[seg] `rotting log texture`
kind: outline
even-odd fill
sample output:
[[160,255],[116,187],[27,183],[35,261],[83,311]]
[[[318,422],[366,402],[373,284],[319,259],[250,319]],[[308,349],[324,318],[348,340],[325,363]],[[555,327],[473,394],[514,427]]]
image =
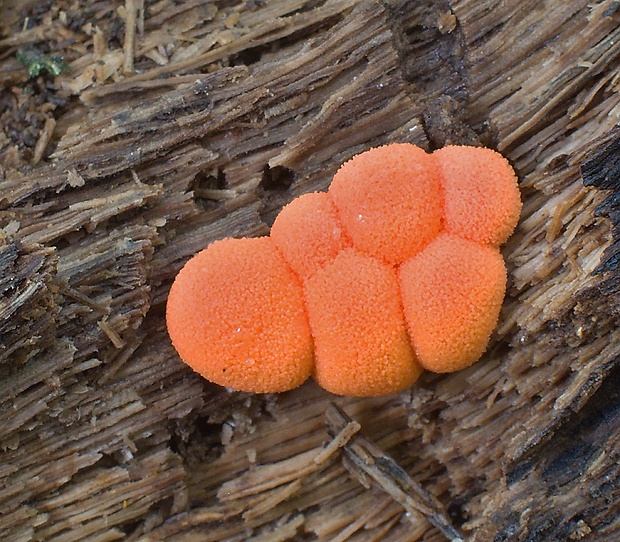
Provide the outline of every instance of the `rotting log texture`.
[[[282,541],[286,540],[437,541],[446,539],[424,516],[351,467],[351,450],[381,450],[445,509],[453,524],[469,541],[611,541],[620,539],[620,344],[618,284],[620,134],[614,130],[620,111],[620,11],[615,1],[430,0],[374,1],[357,0],[137,1],[4,1],[0,48],[2,99],[0,146],[0,538],[4,541]],[[476,366],[451,376],[425,376],[408,393],[377,399],[334,398],[310,382],[286,395],[260,396],[232,393],[204,382],[179,361],[164,331],[164,304],[173,276],[192,254],[220,237],[264,235],[281,206],[303,192],[326,189],[339,163],[372,146],[394,141],[415,143],[430,150],[448,143],[483,144],[499,149],[512,163],[520,176],[524,208],[520,226],[503,251],[510,273],[509,292],[489,351]],[[329,436],[324,415],[332,400],[360,426],[366,440]],[[72,69],[55,78],[44,72],[30,79],[15,53],[26,50],[52,62],[60,54]]]

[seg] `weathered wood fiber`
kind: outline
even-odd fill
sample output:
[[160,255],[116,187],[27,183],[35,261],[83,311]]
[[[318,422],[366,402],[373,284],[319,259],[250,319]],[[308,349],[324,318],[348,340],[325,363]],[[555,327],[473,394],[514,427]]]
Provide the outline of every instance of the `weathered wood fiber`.
[[[615,540],[620,537],[617,389],[620,346],[618,290],[618,143],[620,20],[616,2],[485,0],[275,0],[270,2],[57,0],[43,4],[4,0],[0,25],[0,162],[0,539],[9,541],[238,540],[440,541],[446,538],[419,513],[384,491],[391,479],[372,480],[343,460],[360,441],[394,461],[445,510],[454,527],[469,541]],[[206,383],[180,363],[165,333],[164,304],[173,276],[193,253],[221,237],[265,234],[280,207],[302,192],[325,189],[340,163],[361,150],[390,141],[411,141],[429,150],[450,143],[485,144],[502,150],[519,173],[525,209],[516,232],[503,250],[510,274],[509,292],[489,352],[473,367],[455,375],[425,376],[407,393],[376,399],[336,398],[309,383],[289,393],[269,397],[234,393]],[[30,79],[16,52],[30,45],[49,57],[61,54],[72,70],[55,77],[46,72]],[[329,435],[324,416],[331,401],[362,427],[354,436]]]

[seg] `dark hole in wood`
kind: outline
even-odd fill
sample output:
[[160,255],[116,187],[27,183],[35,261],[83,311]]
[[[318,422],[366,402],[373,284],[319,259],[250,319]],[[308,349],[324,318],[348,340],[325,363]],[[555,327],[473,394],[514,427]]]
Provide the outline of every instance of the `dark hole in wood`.
[[455,527],[461,527],[469,518],[467,513],[463,506],[463,502],[459,501],[454,501],[448,505],[447,510],[448,515],[452,522]]
[[270,44],[266,46],[259,46],[251,48],[245,49],[236,55],[232,56],[229,62],[231,66],[249,66],[258,63],[261,59],[264,53],[272,49],[272,45]]
[[283,166],[277,166],[270,168],[267,164],[263,170],[261,185],[264,190],[269,192],[278,191],[284,191],[289,189],[293,182],[295,177],[294,171]]
[[130,535],[138,531],[142,526],[143,522],[142,520],[138,520],[136,521],[132,521],[124,524],[120,526],[123,531],[126,535]]
[[194,194],[194,199],[199,201],[201,204],[205,204],[210,200],[218,200],[217,196],[214,195],[214,191],[223,190],[227,187],[226,175],[222,168],[218,168],[217,171],[208,173],[206,172],[199,172],[196,176],[190,187]]
[[222,429],[222,425],[218,423],[210,423],[206,417],[200,417],[196,419],[194,426],[196,430],[202,438],[209,440],[213,439],[218,440],[220,439],[220,434]]
[[222,168],[218,168],[216,174],[206,174],[203,172],[199,173],[196,178],[196,183],[197,181],[199,187],[205,189],[226,189],[226,175]]

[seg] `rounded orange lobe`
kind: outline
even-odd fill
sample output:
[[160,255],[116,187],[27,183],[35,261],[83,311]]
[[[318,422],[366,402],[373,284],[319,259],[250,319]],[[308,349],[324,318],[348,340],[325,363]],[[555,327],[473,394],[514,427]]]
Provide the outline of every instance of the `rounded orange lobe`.
[[446,231],[474,241],[498,246],[505,242],[515,229],[521,212],[522,207],[517,179],[513,169],[504,157],[491,149],[465,146],[448,146],[433,152],[434,156],[441,168],[443,189],[445,196],[445,227]]
[[483,245],[448,234],[442,234],[423,251],[402,265],[399,272],[403,305],[412,344],[419,361],[425,369],[440,373],[457,371],[469,366],[479,359],[486,349],[492,332],[495,328],[505,293],[507,276],[502,256],[496,248]]
[[315,367],[313,375],[320,386],[334,394],[356,396],[380,396],[400,391],[411,385],[419,376],[422,370],[415,358],[407,333],[399,296],[398,280],[394,269],[387,264],[353,249],[346,249],[338,255],[334,261],[318,272],[306,282],[304,287],[309,319],[315,343]]
[[272,227],[270,236],[293,270],[303,282],[326,264],[334,259],[341,250],[351,245],[339,222],[336,210],[329,194],[316,192],[299,196],[282,209]]
[[410,144],[392,144],[368,150],[357,155],[343,165],[335,175],[329,190],[337,209],[342,225],[357,249],[393,265],[401,263],[422,250],[438,233],[442,227],[443,213],[442,197],[438,167],[433,157],[418,147]]
[[270,238],[227,239],[216,242],[190,259],[177,276],[172,286],[167,303],[167,328],[173,344],[183,361],[208,380],[241,391],[268,393],[285,391],[299,386],[311,373],[313,361],[313,346],[299,282],[287,265]]

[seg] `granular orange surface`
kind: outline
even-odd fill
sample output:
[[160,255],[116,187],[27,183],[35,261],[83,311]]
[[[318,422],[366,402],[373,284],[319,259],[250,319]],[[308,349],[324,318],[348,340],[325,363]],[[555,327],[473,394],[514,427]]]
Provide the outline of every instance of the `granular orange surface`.
[[443,216],[443,200],[441,193],[439,170],[433,157],[414,145],[406,144],[393,144],[375,148],[357,155],[343,165],[336,173],[329,189],[339,214],[341,222],[356,248],[391,264],[400,264],[423,249],[440,232]]
[[336,209],[329,194],[315,192],[300,196],[284,207],[275,220],[271,230],[270,236],[293,270],[302,280],[306,280],[327,263],[333,260],[342,249],[352,246],[339,221]]
[[301,287],[269,237],[258,238],[228,239],[216,242],[192,258],[178,274],[170,292],[167,305],[167,317],[168,331],[174,345],[184,362],[210,381],[239,390],[263,393],[284,391],[302,384],[310,375],[313,363],[313,346],[304,306]]
[[315,365],[313,377],[325,389],[339,395],[370,396],[384,395],[407,388],[418,378],[422,371],[416,360],[408,337],[400,301],[398,280],[394,268],[355,249],[348,249],[341,252],[334,261],[316,274],[306,282],[304,290],[310,324],[315,344]]
[[449,234],[441,234],[421,253],[402,265],[399,271],[402,299],[413,346],[423,367],[434,372],[452,372],[465,368],[479,359],[486,349],[491,334],[496,325],[505,292],[506,272],[502,256],[495,247],[486,246]]
[[336,394],[366,396],[393,393],[408,387],[417,379],[423,367],[434,372],[452,372],[473,364],[486,349],[499,314],[506,287],[506,270],[498,248],[514,230],[522,208],[516,176],[505,158],[491,150],[471,147],[449,146],[430,155],[412,144],[395,144],[368,150],[345,163],[338,171],[327,194],[305,194],[287,205],[276,219],[270,238],[217,241],[190,260],[177,276],[168,298],[167,317],[168,331],[181,359],[210,381],[239,390],[259,392],[279,392],[299,386],[310,374],[326,389]]
[[479,242],[498,246],[504,243],[512,233],[518,221],[522,207],[515,173],[506,159],[492,149],[461,146],[447,146],[434,152],[432,156],[439,162],[442,174],[442,184],[445,196],[445,206],[446,230],[459,236]]

